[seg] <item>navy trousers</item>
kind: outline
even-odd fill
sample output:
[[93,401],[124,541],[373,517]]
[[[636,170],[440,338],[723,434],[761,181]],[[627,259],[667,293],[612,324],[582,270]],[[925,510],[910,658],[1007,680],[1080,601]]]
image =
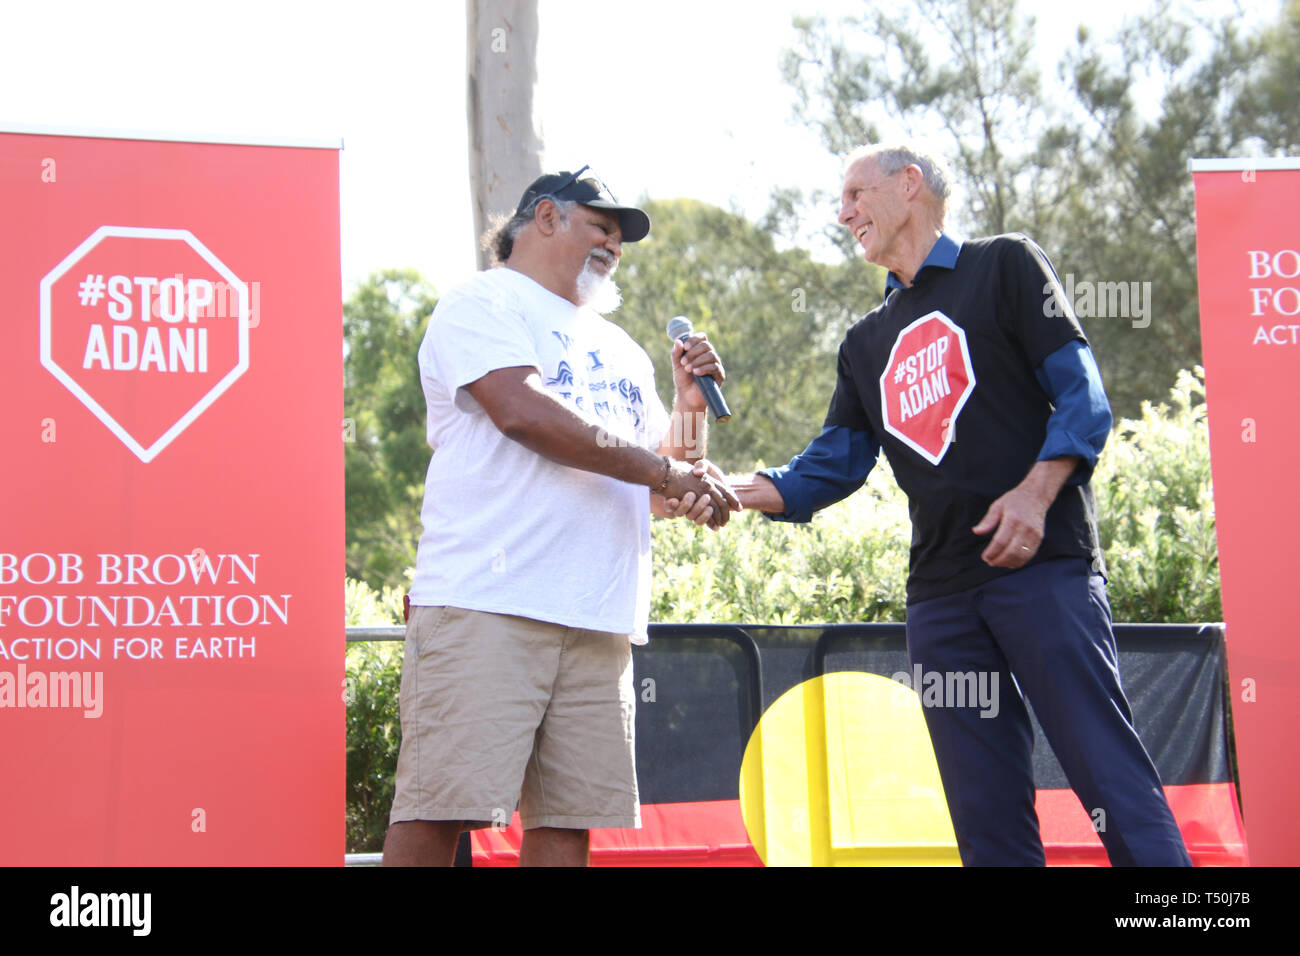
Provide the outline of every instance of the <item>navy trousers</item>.
[[[922,702],[964,865],[1045,865],[1036,812],[1032,762],[1033,732],[1023,699],[1027,696],[1071,786],[1091,817],[1113,865],[1190,866],[1190,860],[1153,765],[1134,728],[1130,709],[1120,684],[1115,641],[1103,581],[1082,558],[1046,561],[959,593],[913,604],[908,608],[907,635],[913,674],[922,674]],[[995,700],[978,700],[970,691],[981,678]]]

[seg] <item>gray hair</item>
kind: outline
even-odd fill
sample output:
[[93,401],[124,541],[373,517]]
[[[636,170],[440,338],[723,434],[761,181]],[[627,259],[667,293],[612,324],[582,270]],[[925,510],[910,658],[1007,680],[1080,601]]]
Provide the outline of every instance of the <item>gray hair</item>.
[[495,264],[503,264],[510,258],[516,237],[534,220],[537,205],[543,200],[549,200],[553,202],[563,220],[567,220],[568,213],[577,203],[572,200],[559,199],[552,195],[546,194],[538,197],[525,208],[518,211],[511,217],[495,216],[481,240],[481,247],[493,254]]
[[950,177],[943,160],[913,145],[907,143],[871,144],[858,147],[846,159],[845,170],[863,160],[874,159],[883,175],[891,176],[910,165],[915,165],[920,169],[924,183],[939,204],[941,211],[945,210],[950,191]]

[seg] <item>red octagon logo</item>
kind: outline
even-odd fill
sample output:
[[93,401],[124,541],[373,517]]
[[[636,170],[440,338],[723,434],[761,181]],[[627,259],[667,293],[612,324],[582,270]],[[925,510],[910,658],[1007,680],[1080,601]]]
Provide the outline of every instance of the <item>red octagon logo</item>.
[[941,312],[935,311],[913,322],[898,335],[880,380],[883,419],[886,429],[932,464],[938,465],[954,440],[957,417],[976,384],[964,331]]
[[150,462],[247,370],[249,347],[249,287],[188,230],[102,226],[63,259],[40,282],[40,362],[143,462]]

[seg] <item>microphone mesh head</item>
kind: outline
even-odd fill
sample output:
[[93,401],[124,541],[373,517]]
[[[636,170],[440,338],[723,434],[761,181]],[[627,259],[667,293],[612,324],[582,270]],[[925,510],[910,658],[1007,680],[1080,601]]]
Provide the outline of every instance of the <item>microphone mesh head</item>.
[[693,326],[691,320],[684,316],[676,316],[669,321],[667,327],[667,334],[668,338],[675,341],[683,336],[690,335],[693,331]]

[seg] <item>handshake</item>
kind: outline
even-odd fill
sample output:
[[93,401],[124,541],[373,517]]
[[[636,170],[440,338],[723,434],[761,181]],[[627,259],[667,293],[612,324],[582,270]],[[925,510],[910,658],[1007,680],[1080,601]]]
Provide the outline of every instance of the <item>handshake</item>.
[[653,496],[653,512],[661,517],[676,518],[683,517],[715,531],[726,524],[732,512],[764,504],[762,495],[754,495],[756,480],[770,486],[770,482],[763,476],[746,476],[730,482],[720,469],[706,459],[699,459],[692,464],[676,460],[671,460],[666,486],[662,492]]

